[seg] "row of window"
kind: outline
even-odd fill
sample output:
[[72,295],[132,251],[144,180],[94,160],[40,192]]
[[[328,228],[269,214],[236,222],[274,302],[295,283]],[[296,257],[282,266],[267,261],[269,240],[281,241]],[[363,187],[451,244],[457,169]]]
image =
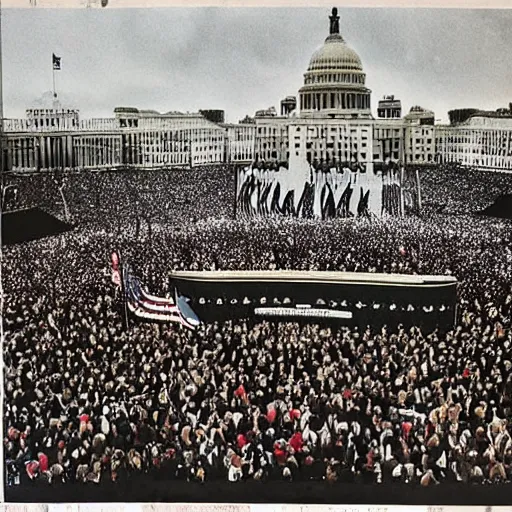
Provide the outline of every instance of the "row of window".
[[512,155],[512,148],[507,149],[501,148],[489,147],[467,148],[468,147],[463,148],[455,146],[443,146],[443,153],[466,154],[473,154],[494,156],[511,157]]
[[[308,162],[312,162],[316,160],[320,160],[326,157],[334,160],[338,159],[341,161],[351,161],[354,157],[360,162],[365,162],[367,158],[367,153],[363,152],[359,153],[348,150],[341,150],[336,151],[333,149],[328,149],[322,152],[321,151],[307,152],[306,157]],[[268,160],[280,158],[289,159],[290,152],[278,152],[274,150],[267,149],[259,152],[260,156],[263,160]],[[299,157],[299,152],[295,150],[295,155]],[[375,159],[378,160],[380,156],[376,155]]]
[[[317,136],[325,137],[326,132],[329,131],[333,134],[339,133],[343,136],[348,137],[347,133],[353,134],[357,133],[358,129],[354,127],[345,125],[340,125],[336,126],[332,126],[328,127],[324,126],[305,126],[304,131],[311,133],[316,131]],[[365,135],[367,135],[369,130],[365,127],[361,127],[360,132]],[[301,131],[301,127],[297,126],[295,131],[300,132]]]
[[467,157],[462,157],[458,154],[447,154],[440,156],[436,159],[440,163],[455,162],[468,164],[473,166],[489,168],[497,168],[512,169],[512,159],[503,160],[503,158],[495,157],[490,157],[481,159],[465,156]]
[[384,108],[378,108],[377,112],[379,118],[401,118],[401,108],[392,109]]
[[401,132],[402,131],[398,128],[391,129],[389,128],[375,128],[374,131],[375,138],[379,139],[380,138],[400,138]]
[[52,127],[58,127],[63,129],[71,127],[75,128],[74,127],[78,126],[78,120],[74,118],[66,118],[62,119],[58,118],[45,118],[41,119],[32,119],[33,126],[37,128]]
[[458,137],[436,138],[436,143],[445,143],[472,144],[477,145],[486,144],[490,144],[494,146],[500,145],[506,147],[512,145],[512,138],[503,137],[491,139],[491,138],[483,136],[473,138],[465,137]]
[[335,109],[339,110],[350,109],[370,109],[370,95],[366,94],[333,92],[329,93],[317,93],[309,92],[307,93],[302,93],[300,97],[300,106],[301,110],[312,110]]
[[380,160],[384,160],[389,157],[390,158],[394,160],[398,160],[399,158],[399,152],[397,151],[389,152],[383,151],[383,154],[380,154],[374,153],[373,159],[377,161]]
[[358,73],[352,73],[334,74],[330,73],[328,74],[312,74],[308,75],[305,79],[305,85],[319,83],[342,83],[361,84],[365,84],[365,75]]
[[[266,126],[261,126],[259,127],[258,128],[258,134],[261,135],[277,135],[278,131],[278,128],[274,127]],[[280,130],[281,134],[283,135],[287,134],[288,128],[286,127],[281,127]]]
[[232,159],[236,161],[242,161],[253,160],[253,156],[252,152],[247,152],[243,153],[237,153],[233,155],[232,154]]
[[380,141],[381,146],[387,148],[394,147],[395,149],[399,149],[400,145],[400,140],[394,139],[390,139],[392,140],[380,140],[382,141],[376,140],[374,144],[378,145]]
[[96,138],[83,137],[79,138],[73,138],[73,145],[78,148],[104,148],[108,150],[113,147],[120,147],[121,144],[118,138]]
[[58,110],[57,112],[53,109],[31,109],[27,110],[27,115],[31,116],[48,115],[63,115],[68,114],[75,115],[79,114],[77,110],[67,109]]
[[[354,141],[350,139],[343,141],[335,140],[332,136],[330,140],[321,139],[314,141],[310,141],[306,142],[306,147],[310,149],[314,145],[317,147],[326,147],[324,146],[333,147],[337,143],[338,147],[352,148],[357,149],[359,144],[359,140]],[[260,142],[256,145],[264,149],[276,147],[278,146],[275,144],[264,142]],[[295,139],[295,148],[300,148],[301,142]],[[364,139],[361,143],[361,147],[366,148],[368,144]],[[289,144],[287,143],[282,145],[288,148]]]

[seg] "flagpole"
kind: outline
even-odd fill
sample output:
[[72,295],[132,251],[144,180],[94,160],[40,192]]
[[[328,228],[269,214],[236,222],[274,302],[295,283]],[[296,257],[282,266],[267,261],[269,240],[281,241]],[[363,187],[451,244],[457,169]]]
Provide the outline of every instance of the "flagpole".
[[237,217],[237,209],[238,195],[239,179],[237,166],[232,163],[232,167],[234,168],[235,174],[235,183],[234,204],[234,218],[236,221]]
[[56,98],[57,98],[56,88],[55,81],[55,66],[53,62],[53,55],[52,58],[52,64],[53,82],[53,97]]
[[125,292],[124,295],[124,312],[125,328],[128,332],[129,326],[128,314],[127,301],[127,297]]
[[124,318],[125,328],[127,331],[129,327],[128,316],[127,301],[127,297],[125,283],[125,272],[126,272],[124,263],[121,259],[121,255],[119,250],[116,251],[118,258],[120,270],[121,291],[123,298],[124,314]]

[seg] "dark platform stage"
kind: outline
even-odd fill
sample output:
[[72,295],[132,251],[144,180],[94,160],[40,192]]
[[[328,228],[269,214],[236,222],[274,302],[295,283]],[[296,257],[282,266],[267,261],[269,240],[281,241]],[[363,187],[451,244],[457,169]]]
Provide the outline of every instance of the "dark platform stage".
[[32,208],[2,213],[2,245],[10,245],[35,240],[46,237],[57,235],[72,229],[72,226],[58,219],[52,215],[38,208]]
[[478,212],[479,215],[483,215],[491,217],[507,219],[512,219],[512,194],[506,194],[498,197],[495,202],[483,211]]

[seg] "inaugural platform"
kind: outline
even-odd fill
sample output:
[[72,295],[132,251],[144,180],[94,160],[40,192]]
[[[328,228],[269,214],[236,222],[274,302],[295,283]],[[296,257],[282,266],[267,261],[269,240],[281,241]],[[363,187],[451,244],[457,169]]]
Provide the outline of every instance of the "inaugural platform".
[[450,276],[440,276],[388,274],[352,272],[301,271],[179,271],[170,273],[170,280],[182,296],[187,298],[191,307],[201,319],[224,317],[228,318],[254,316],[296,319],[315,319],[319,321],[332,321],[363,326],[384,323],[391,325],[396,323],[451,328],[455,322],[457,291],[457,280]]

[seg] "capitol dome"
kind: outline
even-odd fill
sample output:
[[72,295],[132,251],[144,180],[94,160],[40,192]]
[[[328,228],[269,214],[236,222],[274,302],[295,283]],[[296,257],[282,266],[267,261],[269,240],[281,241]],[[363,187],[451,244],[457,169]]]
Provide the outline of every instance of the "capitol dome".
[[360,58],[355,51],[350,48],[345,42],[341,35],[337,34],[332,34],[326,40],[323,46],[316,50],[311,58],[310,63],[308,68],[308,72],[314,71],[335,70],[363,71],[362,64]]
[[301,117],[362,117],[367,118],[371,117],[370,90],[365,87],[366,78],[361,60],[357,53],[347,45],[339,30],[339,18],[337,9],[333,8],[330,20],[330,32],[323,45],[313,53],[307,70],[304,76],[304,85],[299,91]]

